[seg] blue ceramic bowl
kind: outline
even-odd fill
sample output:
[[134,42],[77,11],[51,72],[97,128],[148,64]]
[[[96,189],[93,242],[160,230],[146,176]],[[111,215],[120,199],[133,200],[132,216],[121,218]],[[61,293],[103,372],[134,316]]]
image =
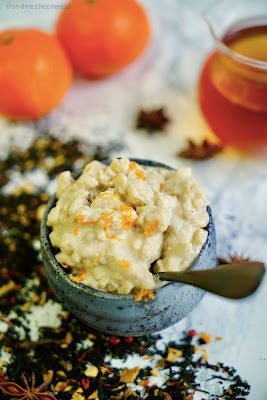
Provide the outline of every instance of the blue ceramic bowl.
[[[91,327],[109,334],[124,336],[139,336],[159,331],[179,321],[191,312],[193,308],[197,305],[205,294],[203,290],[181,283],[173,282],[155,290],[155,300],[135,302],[132,295],[119,295],[102,292],[91,288],[80,283],[75,283],[71,281],[59,262],[57,262],[53,248],[49,239],[50,228],[46,224],[47,216],[55,204],[57,198],[53,196],[50,200],[44,214],[41,225],[41,251],[48,281],[59,301],[79,319]],[[197,270],[216,267],[216,234],[210,208],[208,206],[209,219],[207,240],[195,262],[190,269]],[[174,169],[160,163],[146,160],[132,159],[144,166],[160,167]]]

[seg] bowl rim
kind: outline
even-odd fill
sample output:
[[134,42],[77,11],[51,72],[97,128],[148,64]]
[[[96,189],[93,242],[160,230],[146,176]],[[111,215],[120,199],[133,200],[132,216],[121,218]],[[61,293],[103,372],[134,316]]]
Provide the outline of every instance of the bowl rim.
[[[53,247],[49,238],[50,229],[46,224],[47,217],[57,200],[56,198],[56,194],[53,194],[48,202],[42,218],[40,229],[41,244],[42,256],[47,258],[50,266],[52,266],[57,276],[59,276],[66,281],[66,283],[74,289],[89,295],[100,298],[104,298],[108,300],[130,300],[134,301],[134,294],[114,294],[96,289],[81,283],[77,283],[72,281],[61,265],[56,259],[53,251]],[[211,241],[212,228],[214,223],[213,220],[210,206],[207,206],[207,210],[209,217],[209,222],[206,228],[208,232],[207,238],[194,262],[191,265],[187,270],[192,270],[196,269],[201,260],[203,254],[210,245]],[[146,167],[158,167],[173,170],[177,169],[156,161],[136,158],[129,158],[130,161],[134,161]],[[167,287],[171,285],[182,286],[186,284],[175,282],[169,282],[168,284],[158,288],[153,289],[153,293],[157,293],[162,291]],[[80,170],[72,173],[73,178],[76,179],[80,176],[84,168]],[[107,159],[100,162],[108,166],[112,160]],[[119,159],[120,157],[115,157]]]

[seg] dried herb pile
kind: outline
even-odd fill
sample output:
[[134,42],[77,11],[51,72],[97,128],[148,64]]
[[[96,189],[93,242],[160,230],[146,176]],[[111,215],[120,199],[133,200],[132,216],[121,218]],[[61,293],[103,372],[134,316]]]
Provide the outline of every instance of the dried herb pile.
[[[6,387],[5,392],[9,398],[14,398],[14,390],[20,390],[5,383],[9,381],[21,385],[21,396],[17,392],[16,398],[21,398],[25,394],[23,373],[30,385],[33,371],[36,381],[35,387],[47,388],[50,397],[36,394],[38,399],[51,399],[51,395],[60,400],[77,400],[92,399],[107,400],[138,399],[187,400],[194,399],[197,393],[206,399],[245,399],[249,391],[249,385],[241,379],[234,369],[220,363],[213,365],[208,362],[206,348],[210,340],[209,335],[198,334],[194,331],[186,332],[179,342],[168,343],[166,349],[160,351],[157,346],[159,336],[142,337],[140,338],[111,336],[91,330],[62,308],[57,302],[52,291],[48,286],[42,263],[39,257],[39,224],[47,200],[46,185],[42,187],[25,183],[9,195],[4,186],[9,183],[14,171],[26,176],[27,172],[36,168],[40,169],[52,180],[58,173],[75,165],[79,168],[94,158],[100,160],[109,156],[112,147],[100,148],[87,146],[85,152],[80,151],[80,143],[73,141],[63,143],[50,136],[42,136],[35,141],[27,151],[20,151],[13,147],[5,160],[0,162],[0,214],[1,218],[0,233],[0,310],[0,387]],[[127,369],[123,366],[115,368],[113,362],[116,357],[123,360],[129,355],[137,355],[147,360],[147,367]],[[215,393],[207,393],[198,382],[197,376],[202,369],[209,371]],[[166,378],[165,386],[159,387],[151,382],[163,374]],[[41,324],[39,330],[37,324]]]

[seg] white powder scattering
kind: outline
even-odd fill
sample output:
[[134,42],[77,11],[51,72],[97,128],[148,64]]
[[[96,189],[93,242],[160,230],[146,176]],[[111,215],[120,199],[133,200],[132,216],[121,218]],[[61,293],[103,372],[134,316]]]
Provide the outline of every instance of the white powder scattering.
[[139,367],[143,369],[147,367],[155,368],[156,365],[158,361],[162,358],[160,355],[156,355],[151,359],[146,359],[145,356],[139,356],[138,354],[134,354],[132,355],[128,355],[126,359],[126,360],[119,359],[115,358],[113,359],[109,356],[105,356],[105,363],[110,363],[111,367],[120,369],[123,368],[128,368],[128,369],[132,368]]
[[[113,359],[109,356],[105,356],[105,363],[109,363],[110,367],[120,369],[125,369],[123,368],[131,369],[136,367],[140,367],[142,369],[149,367],[155,369],[159,360],[163,359],[158,353],[150,359],[147,359],[146,356],[139,356],[138,354],[134,354],[129,356],[124,360],[115,358]],[[169,375],[169,369],[158,369],[158,376],[153,376],[149,377],[149,386],[155,384],[159,387],[163,387],[168,379]],[[132,388],[132,391],[137,390],[141,390],[145,389],[142,386],[138,386],[138,381],[137,384],[126,384]]]
[[[9,324],[9,322],[12,322],[12,320],[18,320],[23,324],[24,321],[22,317],[18,317],[17,313],[13,310],[11,310],[11,311],[8,315],[7,314],[1,322],[0,320],[0,332],[5,334],[7,332]],[[18,336],[18,340],[24,340],[25,336],[25,331],[22,325],[20,326],[18,326],[14,325],[13,328],[15,332],[16,332]]]
[[32,306],[29,313],[25,317],[29,324],[30,332],[30,337],[31,341],[37,341],[39,338],[39,329],[43,327],[50,328],[54,328],[56,329],[60,327],[61,323],[60,316],[64,314],[62,307],[60,304],[50,300],[42,306]]
[[76,348],[78,351],[82,349],[85,350],[89,349],[94,346],[94,342],[93,342],[89,339],[84,339],[86,340],[81,341],[83,342],[77,343]]
[[28,171],[24,174],[24,176],[28,182],[36,188],[38,188],[38,189],[46,186],[49,180],[49,178],[47,174],[44,170],[44,169],[39,168],[35,168],[34,170]]
[[0,320],[0,333],[6,333],[8,329],[8,325],[4,321]]
[[4,362],[4,365],[0,368],[4,371],[2,372],[6,372],[7,363],[8,364],[9,364],[11,360],[12,356],[11,354],[2,349],[0,349],[0,361]]

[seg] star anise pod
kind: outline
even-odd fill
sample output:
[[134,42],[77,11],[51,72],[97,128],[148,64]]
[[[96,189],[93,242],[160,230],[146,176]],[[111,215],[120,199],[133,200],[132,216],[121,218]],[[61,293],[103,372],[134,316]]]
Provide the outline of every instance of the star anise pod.
[[228,264],[233,262],[234,263],[245,263],[251,260],[248,258],[244,258],[241,256],[235,255],[235,254],[226,258],[221,257],[217,257],[218,260],[220,264]]
[[138,129],[144,129],[148,131],[148,133],[152,134],[156,132],[157,131],[164,131],[166,127],[170,120],[165,111],[163,107],[160,107],[162,108],[151,110],[145,110],[141,109],[138,114],[137,118],[136,127]]
[[180,157],[188,159],[197,160],[203,160],[211,158],[223,150],[223,146],[222,145],[213,143],[205,139],[200,146],[196,144],[190,140],[188,140],[188,147],[177,154]]
[[26,378],[24,374],[22,374],[22,380],[23,378],[25,388],[24,388],[13,382],[4,382],[0,383],[0,388],[3,392],[5,394],[13,399],[28,400],[57,400],[53,396],[43,392],[47,387],[51,383],[52,377],[39,386],[40,387],[35,388],[35,375],[36,374],[32,373],[32,384],[30,388]]

